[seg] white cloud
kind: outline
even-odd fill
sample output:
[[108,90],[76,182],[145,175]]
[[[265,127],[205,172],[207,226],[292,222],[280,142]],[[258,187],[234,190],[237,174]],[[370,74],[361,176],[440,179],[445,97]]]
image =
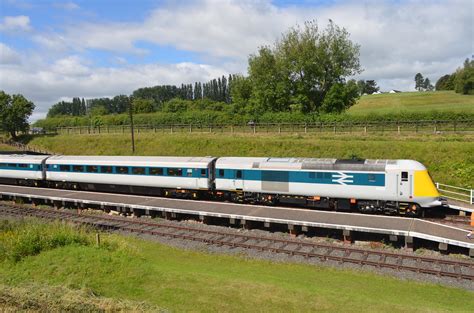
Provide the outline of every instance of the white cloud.
[[66,10],[75,10],[81,8],[77,4],[71,1],[67,2],[58,2],[53,4],[54,7]]
[[137,88],[162,84],[171,84],[192,83],[196,81],[206,81],[229,72],[225,69],[208,65],[191,63],[134,65],[121,68],[115,67],[92,68],[86,61],[75,55],[72,55],[56,61],[51,67],[46,63],[40,64],[25,64],[20,67],[14,68],[0,65],[0,84],[7,93],[21,93],[36,104],[35,115],[31,117],[34,120],[45,116],[50,106],[58,101],[78,96],[86,98],[114,96],[120,94],[129,94]]
[[18,64],[21,62],[21,58],[19,54],[11,48],[8,46],[0,42],[0,64],[5,65],[11,65]]
[[4,17],[2,22],[0,24],[0,31],[4,31],[8,32],[15,31],[27,31],[31,30],[30,21],[29,16],[20,15],[18,16],[8,16]]
[[[287,28],[316,18],[323,28],[330,18],[337,24],[347,28],[353,41],[361,45],[361,63],[365,71],[358,77],[366,79],[375,79],[383,89],[413,90],[414,85],[413,78],[417,71],[430,78],[433,83],[442,75],[452,72],[473,52],[474,32],[473,2],[468,0],[438,1],[400,1],[392,2],[370,1],[337,1],[330,5],[277,7],[265,0],[259,1],[202,0],[198,1],[171,2],[152,11],[141,21],[124,23],[114,22],[71,22],[63,29],[46,33],[36,32],[31,38],[45,50],[32,52],[26,56],[7,47],[2,54],[2,62],[11,66],[1,66],[0,85],[8,92],[20,92],[30,97],[44,114],[49,106],[62,97],[97,97],[128,93],[139,87],[161,84],[177,84],[204,81],[222,74],[246,71],[248,55],[257,51],[258,46],[273,43]],[[138,55],[153,54],[140,46],[144,42],[148,48],[150,43],[198,53],[202,58],[202,64],[191,63],[130,65],[124,57],[128,52]],[[89,58],[95,54],[87,52],[96,49],[108,51],[113,67],[95,67]],[[25,17],[5,17],[0,28],[30,29],[29,18]],[[48,56],[52,59],[57,58],[50,62],[43,60]]]

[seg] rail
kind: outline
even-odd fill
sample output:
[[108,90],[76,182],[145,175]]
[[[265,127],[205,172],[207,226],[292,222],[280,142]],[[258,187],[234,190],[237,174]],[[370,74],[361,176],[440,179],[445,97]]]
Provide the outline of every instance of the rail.
[[[457,133],[474,132],[474,120],[459,120],[455,121],[437,120],[422,120],[418,121],[394,121],[372,122],[322,122],[300,123],[255,123],[251,122],[244,124],[195,123],[181,124],[158,124],[134,125],[135,133],[147,132],[162,133],[251,133],[299,133],[358,133],[399,134],[413,133],[428,134]],[[65,134],[92,134],[115,133],[130,133],[130,125],[97,125],[95,126],[86,126],[58,127],[54,129],[54,133]]]
[[471,206],[474,202],[474,190],[472,189],[465,188],[454,186],[444,184],[436,182],[436,186],[439,191],[440,191],[443,196],[447,198],[471,204]]

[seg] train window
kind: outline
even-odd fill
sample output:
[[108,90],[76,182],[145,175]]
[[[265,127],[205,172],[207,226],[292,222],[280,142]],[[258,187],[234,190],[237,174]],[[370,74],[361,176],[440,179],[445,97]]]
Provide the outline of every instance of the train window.
[[113,167],[111,166],[101,166],[101,173],[113,173]]
[[122,166],[118,166],[117,168],[116,166],[116,172],[120,174],[129,174],[129,168],[127,167]]
[[218,173],[219,177],[224,177],[224,169],[219,169]]
[[316,177],[316,173],[314,172],[310,172],[309,175],[310,180],[311,179],[315,179]]
[[408,172],[402,172],[401,175],[401,180],[404,181],[408,181]]
[[16,168],[16,164],[7,164],[7,167]]
[[136,175],[144,175],[145,173],[145,168],[143,167],[133,167],[132,169],[132,173]]
[[193,171],[192,169],[187,169],[186,172],[186,176],[191,177],[192,177]]
[[242,179],[242,171],[241,170],[237,170],[236,173],[236,178],[238,179]]
[[369,174],[368,177],[368,181],[371,182],[375,182],[376,180],[376,178],[374,174]]
[[84,172],[84,167],[81,165],[73,165],[73,172]]
[[182,176],[182,169],[180,168],[168,168],[168,175],[171,176]]
[[86,166],[86,172],[93,173],[97,173],[98,171],[98,166]]
[[163,175],[163,168],[151,168],[149,169],[150,175]]
[[324,175],[324,179],[332,179],[332,174],[329,172],[325,172]]
[[68,165],[60,165],[59,167],[60,171],[62,171],[69,172],[70,170],[70,166]]
[[316,178],[319,179],[323,179],[324,177],[324,173],[322,172],[317,172],[316,174]]
[[18,164],[18,167],[22,168],[26,168],[29,166],[26,164]]
[[201,177],[206,177],[206,169],[201,169]]

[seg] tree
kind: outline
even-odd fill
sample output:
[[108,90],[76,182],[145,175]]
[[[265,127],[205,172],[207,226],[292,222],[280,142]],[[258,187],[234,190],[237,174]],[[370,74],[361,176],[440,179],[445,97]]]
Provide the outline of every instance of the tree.
[[334,84],[344,84],[345,78],[361,72],[359,60],[359,45],[352,43],[349,38],[349,33],[343,28],[338,27],[331,20],[324,30],[320,30],[315,21],[306,22],[303,27],[295,27],[283,34],[281,39],[277,41],[273,49],[269,47],[261,47],[257,54],[249,56],[249,72],[253,87],[256,104],[264,110],[275,111],[289,111],[296,103],[303,112],[317,111],[321,108],[324,98]]
[[23,131],[24,132],[28,131],[29,127],[28,119],[31,115],[35,107],[33,103],[20,94],[15,95],[11,96],[0,90],[0,106],[1,128],[5,131],[9,133],[13,139],[17,139],[17,132]]
[[453,74],[451,75],[447,74],[439,78],[435,85],[435,89],[439,91],[440,90],[454,90],[454,83],[455,75]]
[[340,113],[344,111],[351,106],[355,104],[359,94],[359,89],[356,82],[354,80],[350,80],[347,84],[339,83],[334,84],[329,91],[323,101],[322,107],[322,111],[328,113]]
[[422,74],[421,73],[417,73],[415,76],[414,80],[415,82],[415,89],[419,91],[423,90],[424,79]]
[[359,90],[359,94],[361,95],[366,94],[372,94],[380,90],[375,81],[376,80],[369,80],[363,81],[365,80],[360,80],[358,81],[357,82],[357,86]]
[[472,60],[466,59],[464,63],[464,68],[456,70],[456,76],[454,82],[455,92],[463,94],[474,94],[474,59]]
[[139,113],[150,113],[154,111],[154,102],[150,99],[148,99],[134,98],[132,102],[133,108],[133,112],[138,114]]
[[423,83],[423,89],[428,91],[432,91],[434,88],[429,79],[430,78],[425,78],[424,82]]

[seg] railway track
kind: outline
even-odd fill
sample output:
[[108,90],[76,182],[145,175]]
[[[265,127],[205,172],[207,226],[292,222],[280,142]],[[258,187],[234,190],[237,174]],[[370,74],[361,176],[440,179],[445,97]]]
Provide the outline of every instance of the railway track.
[[462,260],[453,260],[391,252],[333,245],[325,243],[308,242],[298,238],[290,239],[281,239],[249,234],[240,234],[224,230],[212,230],[188,226],[164,224],[152,221],[148,221],[103,215],[82,214],[63,210],[29,208],[3,205],[0,209],[0,215],[23,217],[28,216],[51,220],[65,220],[79,224],[86,224],[104,230],[117,230],[163,237],[200,242],[205,244],[279,253],[307,258],[316,258],[322,261],[330,261],[355,264],[381,269],[386,268],[399,271],[406,271],[452,278],[474,282],[474,262]]

